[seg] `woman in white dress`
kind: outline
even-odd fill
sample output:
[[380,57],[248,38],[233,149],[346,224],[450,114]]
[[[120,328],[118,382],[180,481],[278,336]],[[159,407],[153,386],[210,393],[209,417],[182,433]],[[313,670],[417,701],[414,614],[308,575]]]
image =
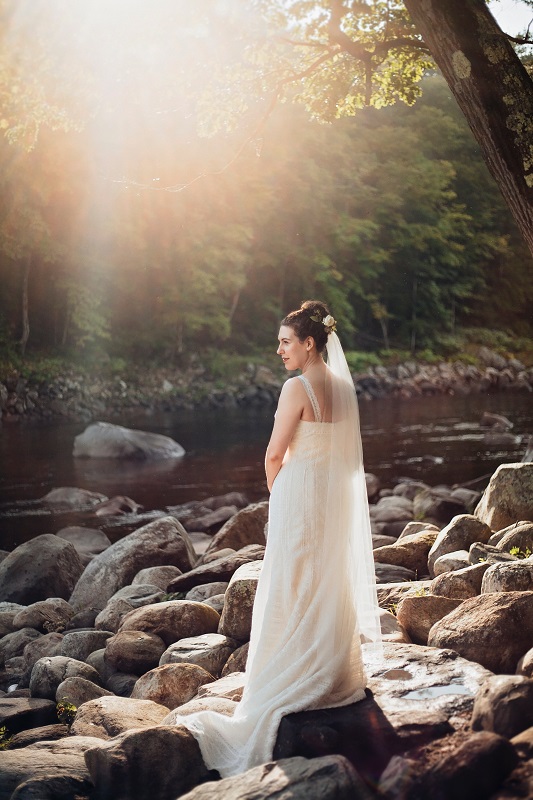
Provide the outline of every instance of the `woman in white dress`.
[[283,386],[265,461],[267,481],[271,493],[267,544],[254,604],[250,642],[243,696],[231,718],[209,710],[176,719],[196,736],[206,765],[225,778],[271,760],[281,718],[288,713],[350,704],[364,698],[366,682],[360,640],[380,643],[380,629],[356,394],[329,309],[319,301],[306,301],[298,310],[290,313],[280,324],[278,352],[288,371],[300,370],[302,375],[288,380]]

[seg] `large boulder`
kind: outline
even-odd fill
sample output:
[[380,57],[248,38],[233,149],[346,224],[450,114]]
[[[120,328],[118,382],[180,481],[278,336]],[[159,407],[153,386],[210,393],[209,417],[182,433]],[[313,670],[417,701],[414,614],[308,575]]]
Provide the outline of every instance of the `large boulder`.
[[142,728],[158,725],[168,713],[168,708],[148,700],[143,700],[111,696],[104,696],[85,703],[79,708],[71,728],[73,734],[84,736],[94,736],[100,739],[109,739],[131,729]]
[[219,582],[228,581],[240,566],[253,561],[262,560],[265,549],[262,545],[248,545],[237,551],[220,557],[192,569],[188,572],[173,579],[166,588],[169,593],[187,591],[196,586],[210,582]]
[[133,610],[123,619],[119,632],[131,630],[153,633],[160,637],[167,646],[181,639],[217,631],[220,617],[216,611],[205,604],[183,600],[178,600],[158,603]]
[[43,534],[18,546],[0,564],[0,600],[16,602],[26,605],[52,597],[68,599],[83,571],[83,566],[73,544],[51,534]]
[[218,630],[219,633],[241,642],[249,640],[250,634],[253,606],[258,582],[261,573],[262,561],[256,561],[240,566],[232,577],[226,590],[223,609]]
[[443,555],[462,550],[468,550],[471,544],[475,542],[487,543],[492,533],[489,526],[475,516],[467,514],[462,514],[455,517],[441,530],[429,552],[428,563],[430,574],[434,576],[434,565],[436,560]]
[[99,529],[95,529],[78,526],[71,526],[62,529],[56,533],[56,536],[71,542],[78,553],[83,564],[87,564],[94,556],[102,552],[110,546],[111,542],[104,532]]
[[5,726],[11,734],[34,727],[47,725],[57,721],[56,710],[56,704],[48,699],[20,697],[8,697],[0,697],[0,727]]
[[84,752],[90,746],[94,746],[97,741],[87,737],[67,737],[56,741],[39,742],[19,749],[0,751],[0,800],[9,800],[13,798],[23,800],[67,800],[65,798],[86,797],[91,790],[92,786],[84,758]]
[[105,659],[112,667],[118,671],[140,675],[159,665],[160,659],[165,651],[165,642],[157,635],[146,631],[130,630],[124,630],[107,640],[105,648]]
[[506,527],[516,522],[526,520],[533,520],[533,463],[514,463],[500,465],[493,475],[475,511],[476,516],[496,531]]
[[411,535],[400,537],[394,544],[374,549],[373,554],[375,562],[390,564],[407,568],[413,571],[419,576],[426,575],[428,570],[428,555],[438,535],[437,530],[422,530]]
[[335,800],[371,800],[375,796],[347,759],[339,755],[328,755],[312,759],[299,757],[272,762],[254,767],[244,773],[215,782],[203,783],[186,794],[181,796],[181,800],[240,800],[244,797],[248,800],[267,800],[271,798],[289,798],[293,800],[321,800],[325,798],[335,798]]
[[533,645],[533,591],[528,592],[510,592],[485,594],[465,600],[460,606],[438,622],[431,629],[428,640],[430,646],[453,649],[465,658],[477,662],[493,672],[502,673],[514,673],[519,660]]
[[460,605],[463,600],[428,594],[425,595],[406,597],[400,602],[397,608],[397,618],[413,643],[423,645],[427,644],[429,633],[433,625]]
[[206,780],[208,772],[202,759],[198,743],[191,733],[182,726],[158,726],[140,730],[132,730],[88,750],[85,755],[85,760],[99,800],[173,800],[194,786]]
[[256,504],[252,504],[241,510],[228,520],[213,538],[205,553],[209,553],[226,548],[231,548],[237,551],[250,544],[266,545],[265,528],[268,518],[268,500]]
[[57,687],[68,677],[82,677],[99,685],[100,677],[97,671],[88,664],[63,656],[53,656],[40,658],[35,664],[32,671],[30,681],[30,692],[32,697],[55,699]]
[[144,526],[118,541],[92,560],[85,569],[70,598],[70,603],[74,608],[79,609],[89,606],[102,610],[110,598],[120,589],[130,583],[141,569],[152,566],[173,565],[184,571],[191,570],[196,560],[196,554],[186,532],[180,523],[172,517],[162,517]]
[[524,676],[496,675],[487,679],[480,688],[475,699],[471,722],[472,730],[486,730],[502,735],[509,739],[533,725],[533,681]]
[[177,664],[182,663],[198,665],[214,676],[219,676],[230,655],[236,650],[238,645],[237,641],[217,633],[209,633],[199,636],[182,639],[169,646],[161,656],[159,664]]
[[194,664],[185,664],[165,664],[147,672],[138,679],[132,692],[131,698],[150,700],[166,706],[171,710],[191,700],[197,695],[199,687],[205,685],[214,680],[213,676],[201,667]]
[[182,457],[185,453],[184,448],[174,440],[164,435],[129,429],[118,425],[102,422],[97,422],[88,426],[83,433],[75,437],[73,453],[74,457],[140,460],[152,460]]

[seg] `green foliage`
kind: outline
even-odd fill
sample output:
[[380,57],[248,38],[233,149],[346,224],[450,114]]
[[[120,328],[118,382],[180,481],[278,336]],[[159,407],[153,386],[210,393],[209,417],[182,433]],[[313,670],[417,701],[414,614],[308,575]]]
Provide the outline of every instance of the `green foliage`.
[[77,711],[77,707],[71,703],[65,698],[61,698],[56,705],[56,710],[57,716],[60,722],[70,727],[75,719]]
[[515,546],[510,548],[509,553],[514,556],[520,559],[524,559],[528,558],[533,554],[530,548],[526,547],[525,550],[521,550],[521,547]]
[[9,734],[9,732],[6,726],[0,726],[0,750],[4,750],[8,748],[11,742],[12,737]]
[[379,366],[383,363],[379,356],[372,352],[352,351],[346,351],[345,354],[348,365],[352,372],[363,372],[371,366]]

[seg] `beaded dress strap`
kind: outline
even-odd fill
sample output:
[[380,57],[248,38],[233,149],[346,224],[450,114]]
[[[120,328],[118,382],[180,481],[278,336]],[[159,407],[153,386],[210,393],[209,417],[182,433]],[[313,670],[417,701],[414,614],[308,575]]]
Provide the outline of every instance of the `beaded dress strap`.
[[301,381],[308,396],[312,406],[314,413],[316,422],[322,422],[322,417],[320,409],[316,396],[312,387],[310,383],[307,378],[303,375],[299,375],[298,377]]

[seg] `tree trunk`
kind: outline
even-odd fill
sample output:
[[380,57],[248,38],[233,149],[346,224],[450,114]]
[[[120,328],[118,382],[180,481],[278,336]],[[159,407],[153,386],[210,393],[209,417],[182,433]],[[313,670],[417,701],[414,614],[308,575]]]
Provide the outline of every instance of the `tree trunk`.
[[22,332],[20,342],[20,346],[22,355],[25,355],[26,348],[30,333],[29,316],[29,277],[31,269],[31,257],[28,256],[25,263],[22,286]]
[[533,255],[533,83],[510,44],[485,4],[484,0],[404,0],[409,13],[436,61],[480,145],[485,160],[504,197],[530,250]]

